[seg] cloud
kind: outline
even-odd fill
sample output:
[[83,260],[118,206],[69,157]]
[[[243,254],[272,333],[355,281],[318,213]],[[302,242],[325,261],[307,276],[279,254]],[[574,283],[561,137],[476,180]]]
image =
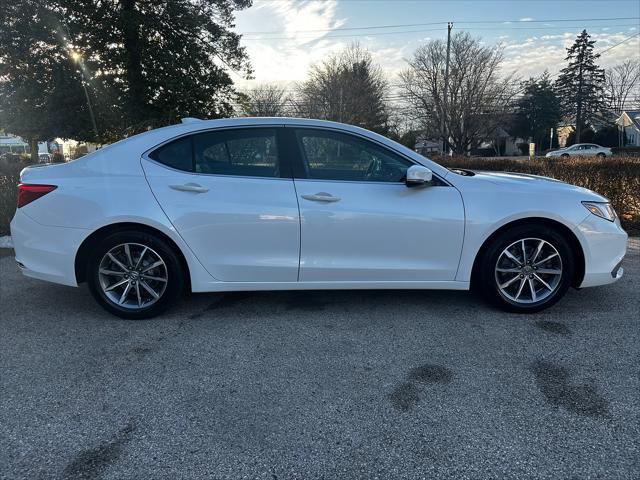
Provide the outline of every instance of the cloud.
[[[566,49],[572,45],[576,36],[576,32],[566,32],[561,34],[545,35],[539,37],[533,36],[520,41],[514,41],[504,44],[505,52],[505,59],[502,70],[506,73],[516,72],[520,77],[538,76],[547,69],[553,75],[566,65]],[[605,52],[597,61],[599,66],[607,68],[620,63],[629,58],[637,58],[640,45],[640,38],[636,38]],[[614,33],[606,31],[591,34],[592,39],[596,40],[595,53],[601,52],[628,38],[629,31]]]
[[530,17],[524,17],[519,19],[519,22],[530,22],[534,20],[534,18]]
[[[247,49],[254,71],[255,81],[235,79],[241,88],[255,83],[268,82],[284,83],[303,80],[310,65],[318,61],[330,53],[342,49],[347,44],[339,39],[335,40],[326,37],[345,23],[345,19],[338,18],[336,12],[337,0],[322,0],[310,2],[299,2],[295,0],[269,1],[256,0],[252,7],[238,14],[236,20],[236,31],[244,35],[242,43]],[[278,32],[270,34],[262,32]]]

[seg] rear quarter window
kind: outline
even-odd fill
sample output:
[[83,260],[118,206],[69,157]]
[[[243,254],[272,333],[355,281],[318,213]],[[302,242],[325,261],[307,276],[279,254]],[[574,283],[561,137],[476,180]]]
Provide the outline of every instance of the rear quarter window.
[[193,163],[192,142],[190,137],[184,137],[173,141],[160,147],[149,154],[149,157],[158,162],[175,169],[186,171],[193,171]]

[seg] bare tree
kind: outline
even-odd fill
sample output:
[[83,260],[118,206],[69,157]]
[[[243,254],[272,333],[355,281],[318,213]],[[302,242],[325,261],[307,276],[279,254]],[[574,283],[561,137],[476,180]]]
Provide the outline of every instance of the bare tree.
[[240,96],[240,111],[244,116],[253,117],[279,117],[288,116],[290,109],[290,97],[286,89],[273,84],[263,84],[248,91]]
[[629,59],[605,71],[605,92],[609,109],[617,115],[621,115],[622,111],[629,108],[627,103],[633,93],[640,95],[640,60]]
[[[511,74],[503,78],[499,76],[503,55],[501,46],[484,46],[480,40],[466,33],[461,32],[452,36],[448,96],[444,98],[444,77],[446,58],[446,42],[434,40],[418,48],[409,62],[409,67],[400,74],[400,86],[415,118],[430,135],[448,141],[451,148],[457,153],[463,153],[476,144],[483,138],[490,138],[504,120],[510,109],[516,90],[513,86],[517,83]],[[442,122],[445,127],[443,131],[441,126]]]
[[297,113],[301,116],[342,122],[357,125],[381,133],[386,133],[388,126],[388,115],[385,97],[388,91],[388,84],[380,67],[374,63],[369,52],[355,43],[336,55],[332,55],[322,62],[311,67],[307,80],[298,86],[296,99]]

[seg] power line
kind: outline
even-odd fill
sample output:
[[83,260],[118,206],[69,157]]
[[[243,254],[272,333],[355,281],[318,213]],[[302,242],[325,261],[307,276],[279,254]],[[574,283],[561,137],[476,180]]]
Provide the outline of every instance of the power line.
[[[503,24],[520,23],[524,24],[535,23],[568,22],[610,21],[629,20],[640,20],[640,17],[612,17],[608,18],[559,19],[525,20],[481,20],[459,21],[453,21],[457,24]],[[374,29],[399,28],[439,25],[447,25],[447,21],[406,24],[391,24],[374,26],[370,25],[358,27],[341,27],[325,29],[308,29],[292,31],[288,33],[314,33],[340,31],[365,30]],[[280,34],[283,31],[250,31],[241,33],[244,35],[257,35]]]
[[[284,40],[293,40],[308,39],[310,40],[319,39],[354,37],[384,36],[391,35],[396,35],[412,33],[426,33],[443,31],[439,28],[435,29],[403,30],[391,32],[376,32],[353,34],[347,34],[316,36],[293,36],[265,37],[247,38],[243,36],[243,41],[261,41]],[[584,28],[583,24],[571,26],[564,25],[555,27],[510,27],[500,28],[500,30],[513,30],[517,31],[536,30],[547,30],[573,28]],[[633,27],[637,24],[619,24],[617,25],[603,25],[591,26],[594,28],[629,27]],[[464,28],[460,30],[489,30],[496,31],[496,28],[478,27]]]
[[623,44],[637,36],[640,35],[640,32],[630,36],[618,43],[600,52],[596,52],[600,55],[601,55]]

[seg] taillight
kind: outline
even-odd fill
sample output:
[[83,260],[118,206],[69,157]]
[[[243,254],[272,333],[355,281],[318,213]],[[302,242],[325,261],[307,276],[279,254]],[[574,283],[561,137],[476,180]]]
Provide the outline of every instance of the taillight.
[[20,208],[49,193],[58,187],[54,185],[39,185],[23,184],[19,184],[18,187],[17,208]]

